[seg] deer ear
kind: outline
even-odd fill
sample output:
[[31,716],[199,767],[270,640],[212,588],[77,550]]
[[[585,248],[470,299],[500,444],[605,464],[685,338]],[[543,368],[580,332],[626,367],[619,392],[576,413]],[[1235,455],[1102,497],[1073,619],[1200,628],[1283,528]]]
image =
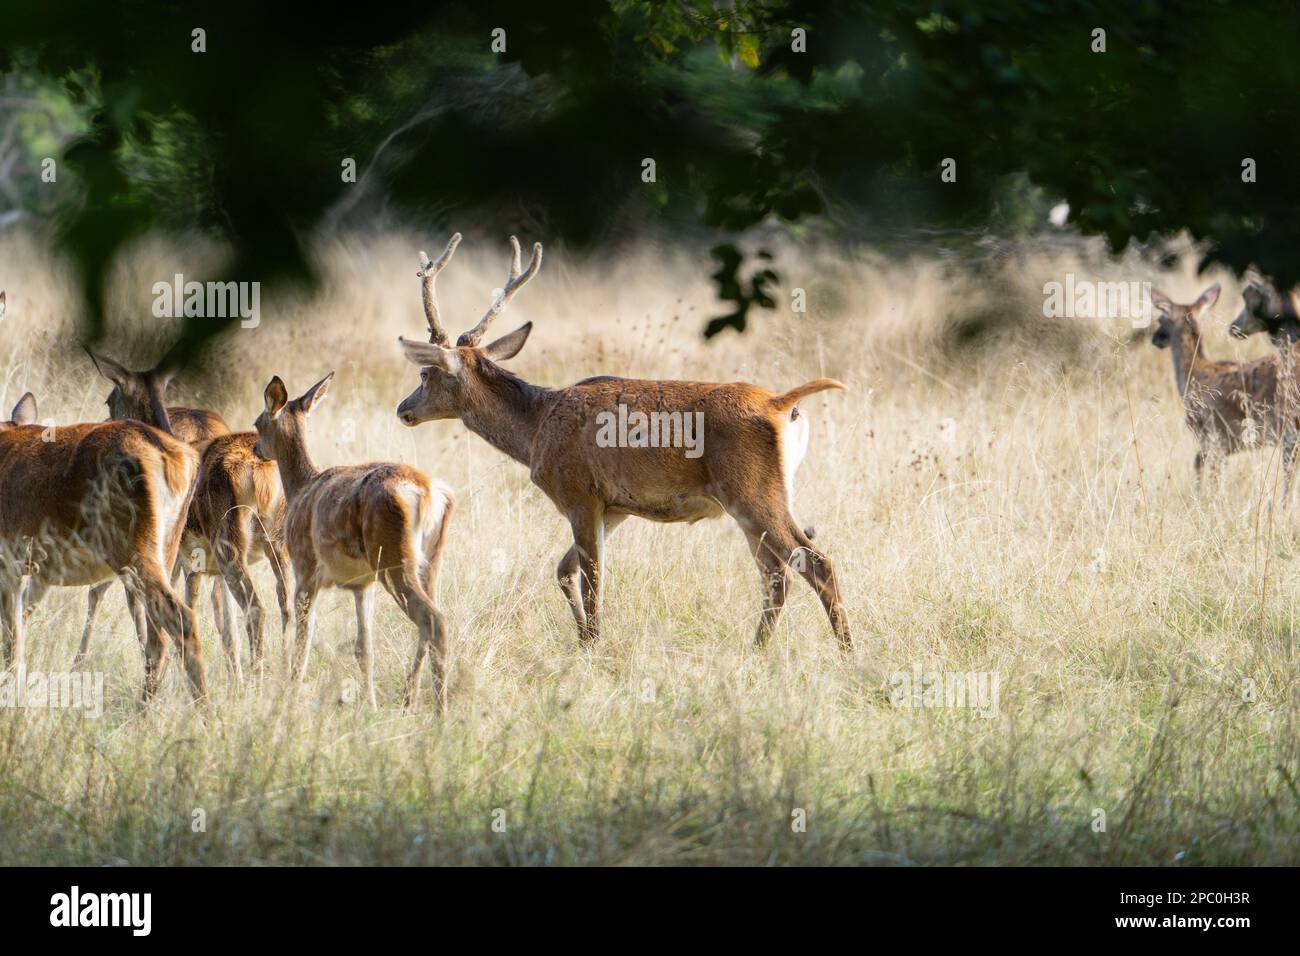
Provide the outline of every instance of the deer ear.
[[298,404],[306,414],[310,414],[317,403],[328,394],[329,385],[336,372],[332,371],[306,391],[298,400]]
[[288,392],[283,382],[278,376],[274,376],[267,385],[264,394],[266,411],[273,417],[278,416],[288,401]]
[[460,357],[454,349],[430,343],[409,340],[399,336],[399,341],[405,357],[413,363],[422,367],[428,366],[435,367],[454,375],[460,370]]
[[11,414],[11,421],[17,425],[26,425],[34,423],[37,419],[37,406],[35,397],[30,391],[23,395],[15,406]]
[[1170,298],[1158,290],[1153,289],[1149,292],[1152,305],[1157,310],[1168,314],[1172,311],[1173,303]]
[[181,370],[183,366],[181,343],[178,342],[165,354],[152,371],[153,376],[165,388]]
[[1197,316],[1213,307],[1219,297],[1221,290],[1220,284],[1216,282],[1202,293],[1193,305],[1192,310]]
[[125,367],[103,355],[98,355],[86,347],[87,352],[99,373],[104,377],[120,386],[131,378],[131,374]]
[[532,330],[532,322],[528,322],[519,328],[495,340],[484,348],[486,355],[494,361],[503,361],[513,358],[524,346]]

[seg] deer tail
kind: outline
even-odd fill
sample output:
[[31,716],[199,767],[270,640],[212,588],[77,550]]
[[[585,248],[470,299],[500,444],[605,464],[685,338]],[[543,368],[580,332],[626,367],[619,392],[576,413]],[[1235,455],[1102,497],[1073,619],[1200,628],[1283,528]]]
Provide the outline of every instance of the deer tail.
[[779,412],[791,407],[806,396],[819,392],[832,389],[842,390],[846,387],[839,381],[828,378],[819,378],[796,387],[782,394],[774,396],[771,400],[773,408]]

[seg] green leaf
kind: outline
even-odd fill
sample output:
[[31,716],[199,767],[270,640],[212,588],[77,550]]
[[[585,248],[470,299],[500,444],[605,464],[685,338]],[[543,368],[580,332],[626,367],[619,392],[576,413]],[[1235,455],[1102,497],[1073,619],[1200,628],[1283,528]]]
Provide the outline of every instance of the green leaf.
[[752,69],[757,69],[760,63],[757,36],[749,34],[744,34],[739,36],[738,52],[742,62]]

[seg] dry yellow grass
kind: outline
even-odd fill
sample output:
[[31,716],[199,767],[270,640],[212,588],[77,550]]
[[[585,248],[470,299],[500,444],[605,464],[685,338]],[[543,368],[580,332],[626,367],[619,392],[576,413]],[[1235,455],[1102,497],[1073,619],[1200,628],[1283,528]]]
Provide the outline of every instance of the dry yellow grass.
[[[295,394],[333,367],[339,374],[309,436],[318,465],[398,458],[451,482],[460,496],[439,596],[454,633],[450,716],[404,715],[397,710],[415,631],[383,595],[375,621],[381,711],[344,700],[354,677],[352,599],[342,591],[325,594],[311,681],[294,701],[277,671],[255,694],[230,690],[207,606],[200,608],[214,707],[206,723],[190,708],[174,661],[157,707],[139,710],[140,656],[117,590],[105,606],[91,661],[108,676],[105,715],[0,708],[0,862],[138,863],[1289,863],[1297,858],[1296,512],[1269,507],[1279,465],[1275,450],[1237,456],[1218,498],[1198,499],[1168,355],[1132,338],[1129,322],[1042,319],[1042,284],[1065,276],[1153,279],[1182,302],[1215,278],[1225,283],[1207,347],[1215,354],[1263,354],[1266,342],[1230,343],[1223,330],[1240,303],[1231,276],[1195,277],[1189,255],[1173,270],[1068,251],[1017,252],[982,272],[927,256],[903,262],[835,250],[782,250],[778,264],[787,284],[808,290],[809,313],[758,314],[749,334],[704,344],[698,331],[716,306],[700,259],[667,246],[613,262],[577,261],[552,247],[539,277],[498,323],[504,331],[532,318],[537,332],[511,367],[532,382],[561,385],[593,373],[750,381],[778,391],[825,374],[850,386],[805,402],[814,427],[794,510],[836,560],[858,647],[841,659],[818,602],[800,580],[772,646],[753,648],[760,582],[741,535],[729,520],[677,527],[629,521],[610,541],[604,639],[582,651],[552,571],[567,544],[565,524],[524,471],[453,421],[404,429],[392,412],[418,379],[395,340],[422,331],[415,253],[443,237],[391,235],[327,245],[320,254],[325,284],[308,299],[262,299],[262,327],[226,336],[203,373],[178,382],[173,399],[216,407],[234,427],[251,427],[266,379],[280,373]],[[29,387],[50,421],[98,420],[107,388],[76,349],[70,278],[30,236],[0,241],[0,285],[10,297],[3,335],[6,409]],[[149,286],[178,272],[199,276],[220,254],[198,241],[154,239],[118,263],[107,352],[149,362],[169,331],[149,314]],[[505,275],[506,243],[470,237],[439,282],[446,324],[456,331],[474,322]],[[998,715],[892,705],[891,676],[914,669],[997,674]],[[55,592],[30,625],[29,666],[65,670],[79,637],[84,594]],[[995,330],[964,351],[952,347],[953,332],[976,322]],[[273,600],[265,565],[256,581]]]

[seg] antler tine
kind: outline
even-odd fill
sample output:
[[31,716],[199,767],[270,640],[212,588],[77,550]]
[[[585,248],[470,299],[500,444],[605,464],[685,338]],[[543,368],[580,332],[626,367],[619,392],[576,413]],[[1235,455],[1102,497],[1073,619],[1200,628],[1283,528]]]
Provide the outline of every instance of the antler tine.
[[435,287],[436,277],[451,259],[462,238],[458,231],[452,236],[443,252],[436,261],[431,262],[424,251],[419,252],[420,268],[416,275],[421,278],[423,306],[430,335],[429,342],[440,345],[447,345],[449,337],[441,325]]
[[510,282],[519,277],[521,270],[521,251],[520,244],[516,236],[511,236],[510,240],[512,247],[512,260],[509,278]]
[[521,270],[521,252],[517,237],[511,236],[512,260],[509,278],[502,291],[475,327],[461,334],[457,342],[458,346],[473,346],[478,344],[488,326],[503,310],[518,290],[535,276],[541,266],[543,248],[540,242],[534,244],[532,256],[526,270]]

